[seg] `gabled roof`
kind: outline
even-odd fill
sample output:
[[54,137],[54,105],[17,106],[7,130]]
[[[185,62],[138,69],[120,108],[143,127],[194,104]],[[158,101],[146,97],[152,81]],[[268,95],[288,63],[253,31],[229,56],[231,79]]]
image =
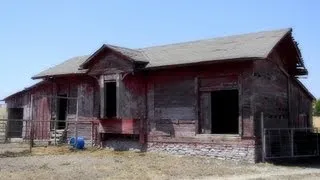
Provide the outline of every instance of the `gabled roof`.
[[239,35],[216,38],[182,43],[146,48],[140,49],[148,59],[149,63],[146,67],[155,67],[171,65],[184,64],[203,62],[211,61],[224,60],[236,59],[255,58],[266,58],[272,50],[283,37],[287,34],[291,32],[291,29],[280,29],[282,30],[266,31],[262,32]]
[[79,56],[71,58],[55,66],[43,71],[36,75],[32,77],[33,79],[44,78],[42,77],[53,76],[63,75],[72,74],[81,74],[86,72],[86,70],[81,70],[79,69],[80,65],[86,61],[89,56],[90,55],[87,55],[83,56]]
[[21,94],[25,93],[34,88],[47,82],[42,80],[38,82],[37,82],[34,84],[28,87],[24,88],[24,89],[14,93],[15,94],[12,94],[6,97],[2,100],[0,101],[5,101],[11,98],[20,94]]
[[103,44],[98,50],[89,57],[88,56],[87,60],[80,65],[80,69],[86,69],[86,65],[91,62],[91,60],[95,57],[100,53],[106,49],[108,49],[121,55],[125,57],[132,62],[139,62],[148,63],[148,59],[144,56],[142,52],[138,50],[128,48],[116,46],[115,45]]
[[79,74],[84,73],[87,71],[80,68],[85,68],[87,64],[98,54],[104,49],[107,48],[126,57],[130,60],[136,62],[143,62],[147,63],[146,68],[152,68],[175,65],[188,64],[215,61],[219,61],[237,59],[262,59],[267,58],[269,54],[273,49],[287,34],[291,33],[292,29],[291,28],[276,30],[238,35],[209,39],[172,44],[167,45],[150,47],[137,49],[133,49],[106,44],[104,45],[91,56],[83,56],[70,59],[54,67],[44,71],[33,77],[34,79],[48,76],[52,76],[70,74]]

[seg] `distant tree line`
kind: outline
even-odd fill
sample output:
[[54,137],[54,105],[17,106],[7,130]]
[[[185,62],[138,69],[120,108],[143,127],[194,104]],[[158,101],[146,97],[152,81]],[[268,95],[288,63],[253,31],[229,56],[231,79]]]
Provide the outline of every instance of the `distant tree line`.
[[320,99],[319,99],[315,101],[313,105],[313,115],[316,116],[320,116]]

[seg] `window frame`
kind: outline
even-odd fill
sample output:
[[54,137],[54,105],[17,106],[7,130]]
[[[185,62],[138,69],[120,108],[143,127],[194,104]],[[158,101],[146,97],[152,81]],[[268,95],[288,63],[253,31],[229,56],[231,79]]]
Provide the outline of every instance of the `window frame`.
[[[111,74],[107,75],[101,75],[100,78],[100,84],[99,82],[100,90],[100,119],[110,119],[119,118],[119,109],[120,95],[119,97],[120,89],[120,74]],[[107,82],[116,82],[116,117],[111,117],[113,118],[107,117],[105,109],[106,104],[105,83],[109,83]]]

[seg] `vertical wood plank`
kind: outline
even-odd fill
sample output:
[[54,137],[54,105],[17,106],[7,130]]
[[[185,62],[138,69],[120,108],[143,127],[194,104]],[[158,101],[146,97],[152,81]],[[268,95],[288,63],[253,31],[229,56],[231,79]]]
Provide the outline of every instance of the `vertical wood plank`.
[[147,87],[148,85],[147,90],[147,96],[148,96],[147,98],[148,102],[147,106],[148,106],[147,118],[148,120],[147,124],[148,124],[151,126],[149,127],[151,131],[155,129],[155,116],[154,99],[154,83],[153,81],[149,81]]
[[265,141],[264,124],[264,116],[262,111],[261,113],[261,117],[260,118],[261,122],[260,126],[261,124],[261,137],[262,153],[262,162],[265,162],[265,156],[266,152]]
[[116,89],[117,87],[116,92],[116,116],[117,118],[121,118],[122,116],[121,112],[122,112],[121,108],[123,103],[122,104],[123,97],[123,93],[124,89],[123,86],[124,86],[122,81],[120,77],[122,75],[118,74],[117,74],[115,78],[116,78]]
[[104,111],[105,107],[105,103],[104,101],[105,97],[104,90],[104,79],[102,74],[100,77],[99,85],[100,89],[100,118],[104,118],[105,117],[105,113]]
[[195,134],[198,134],[199,132],[199,121],[200,117],[199,104],[199,78],[197,77],[195,77],[195,84],[194,89],[196,98],[195,101],[195,111],[196,115],[195,126]]
[[200,104],[201,124],[200,122],[201,128],[201,133],[203,133],[210,134],[211,132],[211,97],[211,93],[209,92],[202,92],[200,98]]
[[291,128],[293,127],[293,123],[291,115],[291,81],[289,76],[287,79],[287,99],[288,113],[287,111],[288,115],[288,123],[289,123],[288,127]]

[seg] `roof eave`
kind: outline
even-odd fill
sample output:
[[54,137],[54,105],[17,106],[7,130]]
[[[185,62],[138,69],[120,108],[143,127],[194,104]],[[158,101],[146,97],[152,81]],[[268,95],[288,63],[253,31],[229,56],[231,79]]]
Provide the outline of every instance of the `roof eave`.
[[302,82],[295,78],[293,78],[298,85],[303,89],[312,100],[316,100],[316,97],[304,86]]
[[188,66],[197,65],[201,65],[217,63],[224,63],[237,62],[246,61],[263,60],[267,58],[261,57],[240,57],[238,58],[223,59],[215,60],[210,60],[198,62],[189,63],[177,64],[167,65],[159,66],[147,67],[143,69],[148,70],[152,70],[161,69],[177,67]]
[[270,56],[273,51],[277,46],[287,35],[292,33],[292,28],[288,28],[287,32],[279,39],[269,51],[265,56],[266,58]]
[[40,79],[55,77],[71,76],[74,75],[85,75],[86,73],[87,72],[84,72],[80,73],[73,73],[59,74],[49,75],[35,76],[32,77],[33,80]]
[[28,87],[27,87],[24,89],[14,93],[6,97],[2,100],[0,100],[1,101],[5,101],[13,97],[14,96],[18,95],[22,93],[24,93],[42,84],[46,82],[45,81],[41,81],[39,82],[34,84]]
[[104,44],[96,51],[83,63],[79,66],[79,70],[86,69],[86,67],[91,61],[94,57],[95,57],[101,52],[106,49],[111,50],[109,51],[115,52],[115,53],[124,57],[132,63],[146,64],[150,63],[149,62],[138,60],[136,60],[114,49],[109,47],[107,44]]

